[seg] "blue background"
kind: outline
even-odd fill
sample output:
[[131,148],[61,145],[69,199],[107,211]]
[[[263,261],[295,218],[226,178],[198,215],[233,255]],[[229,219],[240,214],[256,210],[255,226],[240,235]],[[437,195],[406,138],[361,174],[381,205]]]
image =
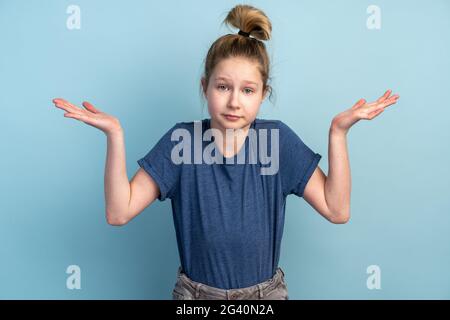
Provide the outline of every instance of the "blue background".
[[[63,111],[54,107],[52,98],[62,97],[80,106],[84,100],[119,118],[125,131],[128,177],[132,177],[138,168],[136,160],[142,157],[174,123],[208,117],[206,103],[200,99],[199,86],[203,60],[212,42],[225,33],[238,32],[219,25],[229,11],[238,1],[11,1],[0,0],[0,106],[1,110],[0,205],[0,299],[170,299],[179,261],[169,201],[155,202],[123,228],[110,226],[105,221],[103,184],[107,137],[100,131],[77,120],[63,117]],[[450,299],[450,178],[449,126],[450,76],[450,1],[310,1],[260,1],[246,2],[263,10],[273,22],[273,39],[267,43],[272,65],[275,100],[263,102],[259,118],[280,119],[294,129],[310,148],[324,156],[319,166],[328,173],[328,131],[332,117],[352,106],[361,97],[373,102],[389,87],[402,98],[372,121],[361,120],[349,131],[348,140],[352,180],[351,220],[345,225],[333,225],[323,218],[301,198],[290,196],[287,203],[285,228],[280,265],[285,271],[291,299]],[[81,290],[66,289],[66,268],[73,264],[81,267]],[[370,30],[366,27],[367,7],[373,4],[381,7],[381,30]],[[66,8],[73,3],[81,8],[81,30],[68,30]],[[381,290],[369,290],[366,284],[370,264],[381,267]]]

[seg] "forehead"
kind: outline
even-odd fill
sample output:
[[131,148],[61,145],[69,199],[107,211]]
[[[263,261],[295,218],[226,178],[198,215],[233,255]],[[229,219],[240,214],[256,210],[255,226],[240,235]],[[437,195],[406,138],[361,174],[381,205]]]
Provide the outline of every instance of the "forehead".
[[262,81],[260,73],[258,69],[258,64],[247,59],[241,58],[229,58],[223,60],[217,64],[213,73],[213,79],[222,78],[226,80],[234,81],[239,82],[251,82],[258,83]]

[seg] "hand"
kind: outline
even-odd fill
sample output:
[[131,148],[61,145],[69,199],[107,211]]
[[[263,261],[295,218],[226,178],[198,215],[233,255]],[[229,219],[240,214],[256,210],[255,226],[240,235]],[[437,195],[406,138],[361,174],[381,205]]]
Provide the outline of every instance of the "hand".
[[371,120],[376,117],[383,112],[385,108],[396,103],[399,99],[399,95],[395,95],[391,96],[392,90],[387,90],[384,95],[377,100],[371,103],[366,103],[366,99],[360,99],[352,108],[345,111],[339,114],[333,119],[331,129],[338,132],[347,133],[351,126],[361,119]]
[[104,132],[106,135],[121,131],[122,129],[119,120],[112,116],[100,111],[87,101],[82,104],[87,110],[82,109],[65,100],[61,98],[54,98],[53,102],[55,106],[66,111],[64,115],[66,117],[73,118],[82,121],[87,124],[97,128]]

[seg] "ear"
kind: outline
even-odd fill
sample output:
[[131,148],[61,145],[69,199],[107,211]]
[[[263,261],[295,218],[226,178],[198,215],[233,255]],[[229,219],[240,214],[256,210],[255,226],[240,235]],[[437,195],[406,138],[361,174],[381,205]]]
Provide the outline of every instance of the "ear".
[[206,80],[203,76],[201,79],[201,83],[203,90],[204,95],[206,96],[207,87],[206,84]]
[[268,85],[263,93],[263,97],[262,100],[264,100],[266,98],[269,91],[269,87]]

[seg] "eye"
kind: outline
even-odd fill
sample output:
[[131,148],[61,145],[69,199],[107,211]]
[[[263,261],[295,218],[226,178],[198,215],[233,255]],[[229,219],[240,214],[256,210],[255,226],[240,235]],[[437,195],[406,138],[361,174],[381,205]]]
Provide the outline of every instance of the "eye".
[[224,85],[218,85],[217,88],[219,89],[223,87],[227,87]]
[[250,88],[245,88],[245,90],[249,90],[251,94],[252,93],[255,92]]

